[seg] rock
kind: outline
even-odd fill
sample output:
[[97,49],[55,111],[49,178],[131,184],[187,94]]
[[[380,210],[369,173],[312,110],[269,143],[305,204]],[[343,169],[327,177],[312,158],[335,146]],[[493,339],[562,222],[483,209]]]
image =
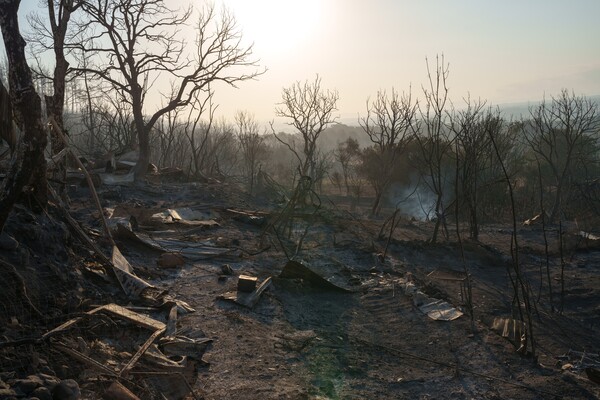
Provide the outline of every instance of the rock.
[[55,371],[50,367],[46,365],[42,366],[41,366],[39,370],[41,373],[49,375],[56,375]]
[[23,379],[18,379],[13,386],[14,389],[22,393],[27,395],[33,392],[37,387],[42,386],[43,382],[39,377],[33,375]]
[[43,386],[47,387],[52,391],[55,386],[59,383],[60,383],[60,379],[53,375],[44,373],[39,373],[37,376],[43,380]]
[[32,396],[37,398],[40,400],[53,400],[53,397],[50,390],[46,387],[42,386],[37,388],[31,393]]
[[233,271],[230,265],[228,264],[223,264],[221,267],[222,274],[225,275],[232,275],[233,273]]
[[157,262],[158,265],[164,268],[172,268],[180,266],[185,264],[185,260],[181,254],[172,252],[162,253]]
[[74,380],[70,379],[66,379],[57,384],[53,391],[53,400],[79,400],[81,395],[80,389],[78,385]]
[[58,378],[63,379],[67,379],[70,375],[70,370],[69,366],[63,364],[63,365],[58,366],[56,369],[56,374]]
[[11,389],[5,388],[0,388],[0,399],[3,399],[15,396],[17,395],[15,391]]
[[11,251],[16,250],[19,246],[19,242],[9,235],[4,232],[0,234],[0,250]]

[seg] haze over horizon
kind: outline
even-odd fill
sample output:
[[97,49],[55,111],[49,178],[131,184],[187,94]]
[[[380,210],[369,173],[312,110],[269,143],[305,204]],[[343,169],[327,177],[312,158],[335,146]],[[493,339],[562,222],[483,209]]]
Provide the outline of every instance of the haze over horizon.
[[[245,43],[254,43],[254,54],[268,71],[256,81],[240,83],[239,90],[222,85],[216,87],[217,114],[232,120],[236,110],[247,110],[262,122],[276,119],[274,109],[281,98],[282,88],[291,86],[296,81],[313,80],[318,73],[324,88],[339,91],[338,114],[341,119],[350,119],[366,112],[365,101],[380,89],[406,91],[412,87],[413,95],[421,97],[421,86],[427,79],[425,58],[435,65],[435,56],[442,53],[450,66],[449,86],[451,99],[458,107],[466,95],[483,99],[494,105],[538,101],[545,96],[557,95],[563,87],[579,95],[594,96],[600,94],[600,25],[596,20],[600,12],[600,2],[596,0],[578,0],[571,2],[543,0],[490,2],[472,0],[442,1],[375,0],[370,2],[355,0],[215,0],[216,8],[225,7],[235,15]],[[40,9],[34,1],[21,4],[21,16]],[[186,0],[176,1],[178,7],[187,4]]]
[[465,96],[485,99],[494,105],[542,100],[543,96],[556,95],[563,87],[589,97],[600,93],[600,30],[595,16],[600,15],[600,2],[587,0],[568,2],[553,0],[486,2],[467,0],[449,2],[441,0],[423,2],[384,0],[369,2],[354,0],[317,0],[293,1],[259,0],[249,3],[243,0],[218,0],[234,12],[247,39],[254,40],[256,54],[269,70],[259,81],[245,83],[238,91],[222,90],[217,95],[223,112],[231,113],[240,107],[254,113],[259,120],[272,119],[274,105],[280,100],[282,87],[321,75],[324,88],[337,89],[340,96],[338,107],[341,118],[350,118],[365,112],[365,100],[381,89],[407,91],[412,86],[413,95],[421,95],[421,86],[427,79],[425,58],[435,63],[436,54],[443,54],[450,65],[449,89],[452,101],[458,105]]

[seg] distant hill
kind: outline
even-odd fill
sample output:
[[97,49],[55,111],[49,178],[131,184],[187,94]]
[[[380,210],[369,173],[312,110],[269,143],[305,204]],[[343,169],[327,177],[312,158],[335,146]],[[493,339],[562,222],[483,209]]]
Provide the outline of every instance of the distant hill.
[[[337,144],[343,142],[350,138],[356,139],[362,148],[372,145],[372,143],[359,125],[357,116],[343,116],[337,119],[337,122],[325,130],[319,139],[319,145],[326,151],[337,149]],[[508,103],[491,106],[498,107],[503,117],[509,120],[516,120],[529,117],[529,108],[540,104],[541,100],[537,101]],[[277,131],[284,131],[294,135],[294,130],[290,126],[285,124],[281,120],[276,122],[274,126]],[[588,96],[587,98],[600,104],[600,95]]]
[[[498,104],[498,106],[503,116],[508,119],[513,119],[528,118],[530,114],[529,113],[529,108],[537,106],[541,103],[541,99],[537,101],[513,103]],[[600,95],[596,95],[592,96],[587,96],[588,99],[596,102],[600,104]],[[547,101],[551,100],[551,96],[548,96]]]
[[350,138],[357,140],[361,148],[362,147],[366,147],[372,144],[360,126],[351,126],[341,123],[336,123],[325,130],[319,138],[318,142],[321,149],[323,149],[327,151],[336,149],[339,143],[343,142]]

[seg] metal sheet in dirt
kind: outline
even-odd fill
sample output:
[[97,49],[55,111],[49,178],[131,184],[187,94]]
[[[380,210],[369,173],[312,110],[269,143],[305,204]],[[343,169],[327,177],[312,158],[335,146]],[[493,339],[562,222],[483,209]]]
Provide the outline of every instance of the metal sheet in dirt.
[[113,246],[111,261],[114,267],[113,270],[121,286],[126,294],[131,297],[140,297],[145,290],[149,288],[154,288],[154,286],[135,275],[131,266],[116,246]]
[[339,284],[333,282],[331,276],[329,279],[324,276],[328,275],[322,275],[306,265],[296,261],[290,260],[285,266],[279,276],[279,278],[288,279],[301,279],[316,287],[326,290],[346,292],[352,292],[349,288],[344,287]]

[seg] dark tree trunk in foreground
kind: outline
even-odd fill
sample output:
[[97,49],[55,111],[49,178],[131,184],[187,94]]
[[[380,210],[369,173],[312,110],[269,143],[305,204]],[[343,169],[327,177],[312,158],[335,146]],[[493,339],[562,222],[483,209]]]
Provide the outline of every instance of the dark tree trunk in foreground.
[[17,15],[20,0],[0,0],[0,25],[9,64],[9,83],[14,115],[18,126],[20,126],[23,134],[12,160],[12,164],[7,176],[0,185],[0,231],[1,231],[12,208],[22,191],[23,187],[31,182],[34,176],[33,188],[35,198],[41,206],[45,206],[47,202],[46,162],[44,156],[44,152],[47,142],[45,130],[41,118],[42,114],[41,101],[34,88],[31,73],[25,57],[25,42],[20,34]]
[[11,152],[14,152],[16,145],[16,133],[15,133],[12,121],[12,106],[8,89],[6,89],[0,80],[0,143],[2,139],[7,142],[10,148]]

